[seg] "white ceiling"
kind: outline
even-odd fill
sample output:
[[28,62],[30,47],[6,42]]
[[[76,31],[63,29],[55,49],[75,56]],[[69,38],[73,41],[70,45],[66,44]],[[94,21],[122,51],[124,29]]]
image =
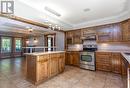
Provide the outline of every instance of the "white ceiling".
[[[14,0],[15,5],[14,6],[14,15],[28,19],[44,23],[45,22],[48,20],[50,22],[58,25],[62,27],[64,31],[65,30],[69,30],[81,28],[87,27],[94,26],[111,23],[118,22],[129,18],[130,16],[130,0]],[[60,14],[62,15],[59,17],[56,16],[44,10],[45,6],[46,6],[54,10]],[[13,23],[10,19],[7,24],[12,23],[16,26],[16,24],[19,25],[26,27],[28,25],[22,24],[19,22],[13,21]],[[8,26],[1,23],[0,22],[0,27],[6,26],[6,27]],[[43,29],[45,28],[38,28],[40,29],[38,30],[43,32]],[[88,11],[84,12],[84,9],[91,9]],[[37,29],[38,27],[35,26],[34,28]],[[7,23],[6,20],[3,22]],[[13,28],[15,29],[15,27],[12,27],[13,30]],[[21,28],[16,28],[16,29],[20,29]]]
[[[51,33],[54,32],[54,31],[41,27],[36,26],[21,22],[13,20],[6,18],[0,17],[0,36],[2,31],[2,33],[7,33],[5,32],[10,33],[15,33],[19,36],[21,36],[21,34],[27,35],[28,37],[28,35],[33,36],[39,36],[43,35],[47,33]],[[27,27],[29,27],[33,29],[33,32],[29,32]]]
[[[117,21],[119,21],[118,17],[121,19],[120,15],[121,16],[128,14],[127,11],[128,13],[129,0],[16,0],[15,9],[15,14],[21,16],[22,16],[35,20],[42,22],[44,22],[46,19],[49,20],[49,21],[59,25],[62,26],[67,29],[76,28],[80,28],[84,27],[88,25],[89,26],[95,26],[92,24],[103,24],[104,22],[107,23],[107,19],[109,23]],[[60,17],[56,17],[56,16],[44,10],[44,7],[46,6],[52,9],[61,14],[61,16]],[[90,9],[89,11],[85,12],[84,13],[84,9]],[[18,9],[22,8],[21,9],[21,10]],[[127,18],[126,17],[124,18],[123,19]],[[113,20],[114,19],[116,20]]]

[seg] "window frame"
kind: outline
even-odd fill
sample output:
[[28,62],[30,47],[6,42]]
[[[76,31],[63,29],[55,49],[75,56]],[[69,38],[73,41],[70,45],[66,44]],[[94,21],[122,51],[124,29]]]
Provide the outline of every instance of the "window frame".
[[[15,52],[21,52],[22,50],[22,38],[14,38],[15,42],[14,40],[14,48],[15,46],[14,50],[15,48]],[[16,40],[20,40],[21,42],[21,47],[20,51],[17,51],[16,48]]]
[[[12,51],[12,39],[13,38],[9,37],[2,36],[1,39],[1,53],[11,53]],[[10,39],[10,51],[3,51],[2,47],[3,45],[3,39]]]

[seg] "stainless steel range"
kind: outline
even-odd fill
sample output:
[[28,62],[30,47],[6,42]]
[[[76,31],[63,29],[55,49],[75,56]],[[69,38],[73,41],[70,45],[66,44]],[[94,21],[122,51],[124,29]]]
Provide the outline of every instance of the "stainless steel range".
[[92,35],[91,38],[86,38],[88,39],[83,40],[83,50],[80,54],[80,67],[86,69],[91,70],[95,70],[95,51],[97,50],[96,37],[93,37],[96,35]]

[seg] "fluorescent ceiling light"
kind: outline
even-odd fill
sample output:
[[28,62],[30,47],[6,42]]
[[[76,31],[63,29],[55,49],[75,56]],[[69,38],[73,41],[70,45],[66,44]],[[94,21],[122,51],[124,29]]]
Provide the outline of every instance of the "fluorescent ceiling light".
[[54,10],[48,7],[45,7],[44,9],[49,12],[59,17],[62,15],[60,14]]

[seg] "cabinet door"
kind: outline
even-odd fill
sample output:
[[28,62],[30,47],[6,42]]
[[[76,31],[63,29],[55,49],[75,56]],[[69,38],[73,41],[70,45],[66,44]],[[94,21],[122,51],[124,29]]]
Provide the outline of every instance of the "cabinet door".
[[81,36],[81,30],[76,30],[74,31],[73,32],[73,44],[81,44],[82,43]]
[[73,37],[73,32],[72,31],[68,31],[67,33],[66,31],[66,37],[69,38]]
[[111,53],[107,52],[96,52],[96,69],[98,70],[107,71],[111,71]]
[[55,76],[58,72],[58,59],[57,54],[51,54],[50,57],[50,76]]
[[112,53],[112,72],[117,73],[121,73],[121,58],[120,53]]
[[66,63],[65,61],[66,65],[72,65],[73,63],[73,54],[71,52],[67,52],[66,55],[66,61],[65,59]]
[[121,24],[117,23],[119,24],[113,24],[113,40],[111,41],[116,42],[122,42],[122,33]]
[[107,25],[103,26],[97,27],[97,41],[100,42],[111,42],[112,40],[113,33],[112,35],[113,31],[113,26],[111,25]]
[[38,62],[37,65],[37,81],[44,80],[46,80],[49,76],[49,59],[45,59],[44,57],[44,60]]
[[123,56],[121,56],[121,69],[122,67],[121,72],[122,75],[126,75],[127,73],[127,65],[126,67],[127,64]]
[[130,41],[130,30],[129,25],[130,25],[128,20],[125,21],[121,23],[122,25],[122,29],[123,37],[123,41],[127,41],[125,42]]
[[80,61],[80,57],[79,52],[75,52],[71,51],[73,52],[67,52],[66,57],[66,64],[70,65],[79,66]]
[[68,44],[66,45],[73,44],[73,32],[71,31],[67,32],[66,33],[66,44]]
[[65,67],[65,62],[64,53],[60,53],[62,54],[59,54],[58,63],[59,72],[63,72]]
[[128,64],[126,60],[125,62],[125,58],[122,56],[121,55],[121,60],[122,66],[121,64],[122,71],[121,71],[123,83],[124,84],[124,88],[127,88],[127,84],[128,86],[127,81],[127,75],[128,77],[127,70],[127,64]]
[[30,81],[36,82],[37,81],[36,74],[36,61],[37,57],[36,56],[32,56],[28,55],[26,56],[27,68],[27,79],[32,80]]
[[80,62],[80,57],[79,52],[75,52],[71,53],[73,54],[73,65],[78,66],[79,66]]

